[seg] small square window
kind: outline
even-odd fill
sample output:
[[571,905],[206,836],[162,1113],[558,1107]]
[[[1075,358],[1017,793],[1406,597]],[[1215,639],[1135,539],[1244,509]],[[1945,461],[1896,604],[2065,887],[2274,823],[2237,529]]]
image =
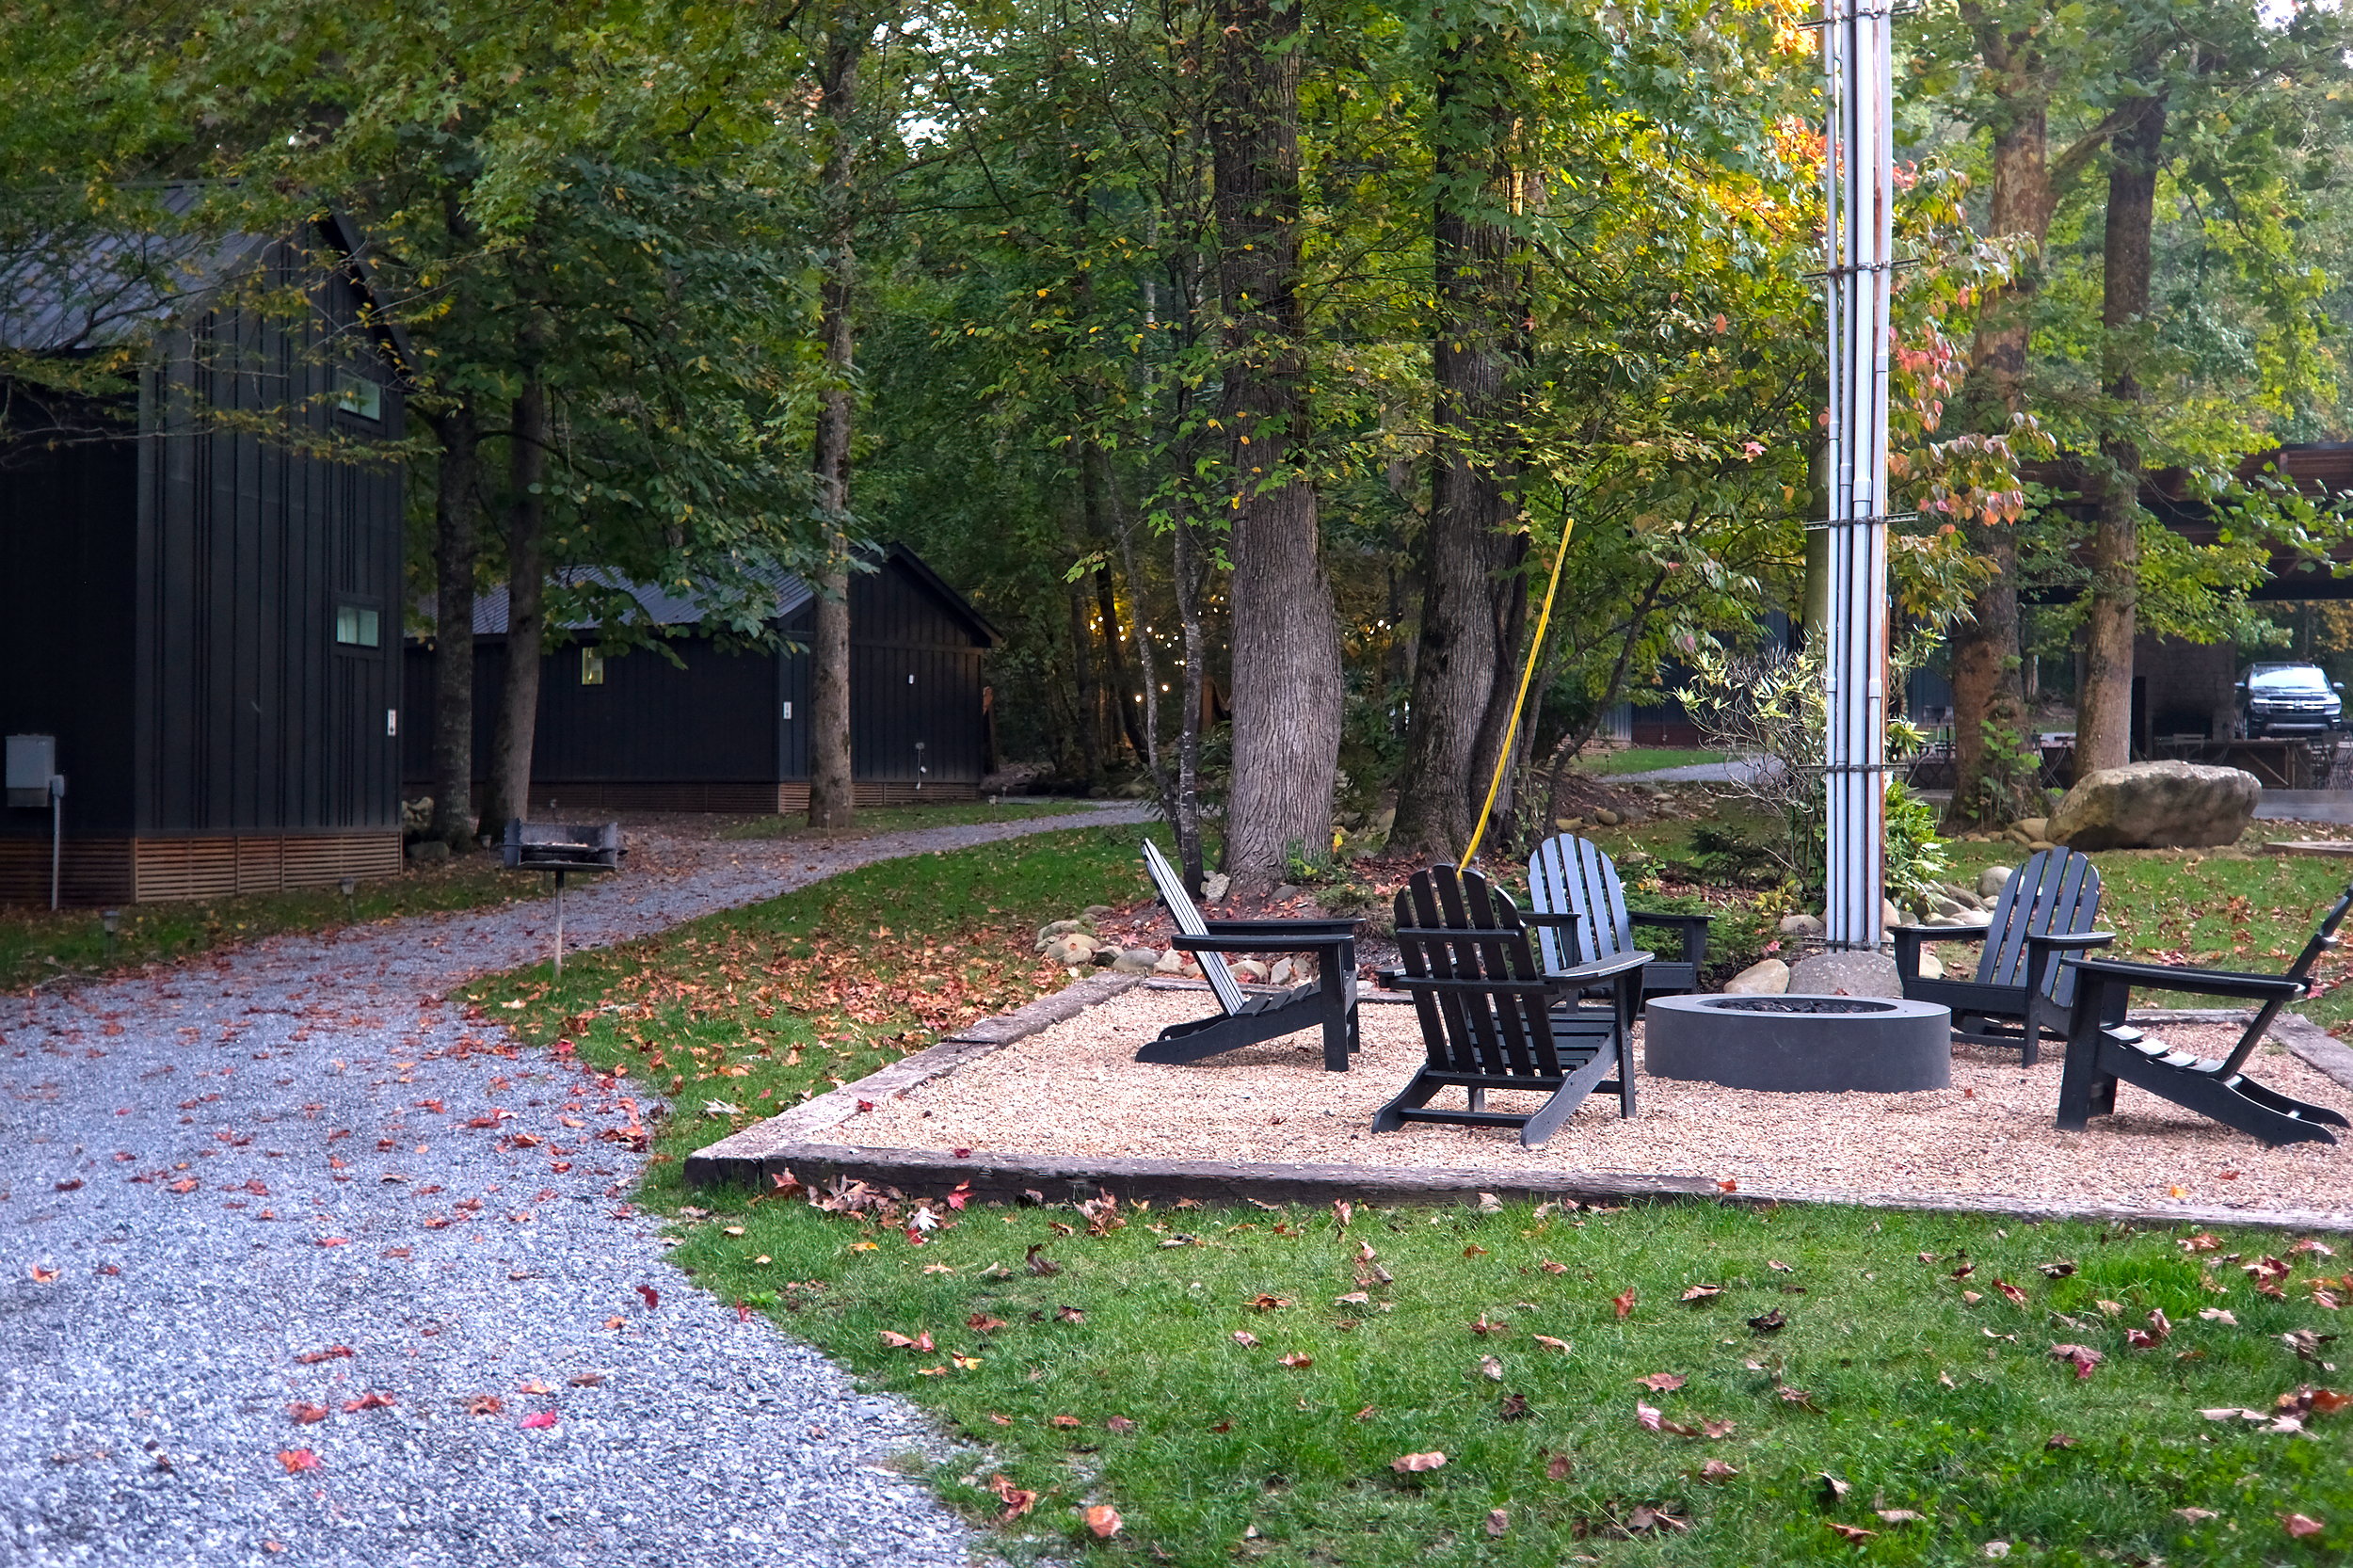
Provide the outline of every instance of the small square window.
[[340,646],[374,648],[380,646],[380,617],[377,609],[346,603],[337,606],[335,625],[335,641]]
[[337,407],[342,411],[371,422],[380,422],[382,415],[382,388],[377,382],[351,372],[339,372],[336,378],[337,390]]
[[602,685],[605,680],[605,664],[603,656],[594,648],[583,648],[581,659],[581,684],[585,685]]

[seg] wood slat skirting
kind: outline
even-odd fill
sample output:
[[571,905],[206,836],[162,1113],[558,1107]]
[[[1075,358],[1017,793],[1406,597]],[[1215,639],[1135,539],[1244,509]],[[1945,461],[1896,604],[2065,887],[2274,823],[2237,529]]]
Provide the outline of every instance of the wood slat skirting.
[[[59,858],[61,903],[77,907],[120,905],[135,901],[131,840],[68,840],[62,844]],[[46,906],[50,896],[51,852],[48,839],[0,838],[0,904]]]
[[[254,834],[161,839],[67,840],[61,850],[61,902],[78,907],[184,901],[334,884],[344,877],[378,878],[398,874],[405,865],[399,833],[380,832],[297,835]],[[0,839],[0,903],[45,905],[49,896],[49,847],[46,840]]]

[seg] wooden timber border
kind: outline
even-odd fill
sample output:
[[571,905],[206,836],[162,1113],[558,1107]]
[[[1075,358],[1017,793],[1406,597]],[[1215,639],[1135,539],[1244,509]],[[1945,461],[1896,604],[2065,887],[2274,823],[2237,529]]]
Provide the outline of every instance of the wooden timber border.
[[[2353,1234],[2353,1210],[2265,1209],[2187,1205],[2153,1206],[1957,1193],[1851,1192],[1744,1184],[1729,1193],[1707,1178],[1624,1173],[1535,1172],[1000,1154],[994,1151],[865,1147],[831,1142],[824,1137],[860,1111],[951,1073],[1137,986],[1144,975],[1106,973],[1091,976],[1008,1015],[983,1021],[880,1070],[725,1138],[686,1158],[684,1176],[690,1187],[734,1185],[764,1190],[787,1172],[809,1186],[843,1178],[932,1197],[961,1186],[977,1201],[1057,1204],[1113,1193],[1124,1201],[1189,1199],[1207,1205],[1327,1205],[1336,1200],[1391,1206],[1478,1203],[1486,1200],[1569,1201],[1598,1207],[1658,1201],[1706,1201],[1754,1207],[1792,1204],[1837,1205],[1891,1210],[1984,1215],[2024,1221],[2123,1222],[2145,1226],[2250,1226]],[[2353,1089],[2353,1050],[2301,1016],[2282,1015],[2270,1035],[2317,1069]],[[2167,1010],[2147,1021],[2219,1022],[2241,1014]]]

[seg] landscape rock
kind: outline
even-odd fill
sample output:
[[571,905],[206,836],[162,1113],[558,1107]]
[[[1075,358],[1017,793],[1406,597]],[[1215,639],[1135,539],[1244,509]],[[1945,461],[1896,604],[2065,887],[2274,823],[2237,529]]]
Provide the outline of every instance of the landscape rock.
[[2208,846],[2233,843],[2244,831],[2261,796],[2259,780],[2243,770],[2168,760],[2136,763],[2093,772],[2076,782],[2047,823],[2048,839],[2081,851],[2140,847]]
[[1160,954],[1157,950],[1142,947],[1117,950],[1110,966],[1118,972],[1144,973],[1152,972],[1160,962]]
[[2018,819],[2009,825],[2030,840],[2049,838],[2049,818],[2042,816]]
[[1609,808],[1596,808],[1593,814],[1596,821],[1604,825],[1617,825],[1621,820],[1620,813]]
[[1079,931],[1061,933],[1047,939],[1044,952],[1050,962],[1066,967],[1083,966],[1093,962],[1096,947],[1095,939]]
[[1977,890],[1981,896],[1989,899],[1997,898],[2016,869],[2009,866],[1996,865],[1986,868],[1980,874],[1977,885]]
[[1786,915],[1780,920],[1777,929],[1780,935],[1786,936],[1820,936],[1824,929],[1821,920],[1811,914],[1800,912]]
[[437,840],[426,840],[407,846],[406,855],[410,861],[421,864],[446,862],[451,856],[451,848],[446,842]]
[[1092,919],[1073,920],[1061,920],[1049,922],[1040,928],[1037,934],[1037,940],[1042,944],[1065,934],[1080,934],[1092,935],[1094,930]]
[[1156,973],[1168,976],[1180,976],[1197,973],[1198,965],[1193,954],[1179,950],[1172,949],[1160,954],[1153,968]]
[[1959,913],[1964,907],[1958,901],[1941,893],[1929,895],[1928,907],[1931,915],[1951,915]]
[[1895,903],[1882,898],[1882,923],[1888,926],[1908,923],[1905,915]]
[[1932,952],[1924,950],[1919,953],[1917,972],[1922,979],[1938,980],[1945,978],[1945,970],[1940,959]]
[[1279,986],[1290,986],[1299,983],[1298,967],[1293,959],[1287,957],[1275,960],[1268,975],[1268,984]]
[[1243,959],[1231,963],[1230,968],[1236,979],[1248,984],[1266,984],[1268,979],[1269,968],[1265,962],[1256,959]]
[[1803,957],[1792,969],[1787,988],[1790,994],[1897,997],[1901,992],[1893,955],[1883,952],[1830,952]]
[[1215,902],[1225,899],[1230,888],[1230,877],[1222,872],[1206,875],[1203,884],[1203,898],[1205,902]]
[[1090,920],[1109,916],[1116,912],[1112,906],[1102,904],[1092,904],[1085,907],[1081,914]]
[[1787,991],[1791,973],[1790,967],[1780,959],[1769,957],[1744,969],[1724,984],[1723,995],[1778,995]]

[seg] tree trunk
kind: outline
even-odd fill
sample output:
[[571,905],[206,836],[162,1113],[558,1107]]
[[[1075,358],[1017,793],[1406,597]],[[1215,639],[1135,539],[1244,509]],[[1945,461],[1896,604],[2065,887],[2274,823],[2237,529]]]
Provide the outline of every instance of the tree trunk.
[[[1945,818],[1954,826],[1996,826],[2037,812],[2039,761],[2025,746],[2030,715],[2020,674],[2021,653],[2015,529],[2011,524],[1972,524],[1967,531],[1977,552],[1994,563],[1998,573],[1975,596],[1970,617],[1956,626],[1950,639],[1956,783]],[[2026,234],[2040,247],[2054,210],[2048,174],[2047,111],[2040,90],[2041,61],[2019,40],[1997,37],[1988,45],[1989,80],[2005,84],[2009,119],[1994,127],[1990,226],[1995,235]],[[2023,409],[2033,304],[2040,276],[2030,260],[1988,303],[1974,346],[1966,404],[1979,429],[1999,432]]]
[[479,551],[478,508],[479,468],[477,411],[470,396],[430,419],[440,447],[436,503],[436,575],[434,805],[429,835],[457,850],[471,848],[476,832],[472,802],[475,575]]
[[2148,311],[2151,285],[2153,200],[2167,116],[2165,99],[2153,96],[2118,131],[2114,140],[2105,230],[2103,320],[2103,382],[2110,414],[2103,440],[2098,515],[2089,553],[2090,603],[2086,624],[2086,674],[2079,702],[2075,753],[2077,776],[2129,761],[2131,692],[2137,613],[2141,455],[2136,426],[2143,392],[2137,374],[2142,321]]
[[1424,540],[1424,586],[1401,792],[1393,841],[1413,853],[1452,858],[1467,842],[1502,744],[1515,686],[1518,624],[1525,619],[1525,584],[1513,568],[1525,544],[1511,532],[1516,518],[1507,383],[1523,313],[1511,266],[1515,63],[1494,35],[1467,27],[1438,47],[1433,131],[1434,394],[1432,502]]
[[545,472],[548,430],[544,385],[536,367],[529,370],[513,406],[509,440],[509,498],[507,509],[508,601],[505,665],[483,818],[490,832],[502,833],[507,821],[530,819],[530,787],[542,662],[544,585],[546,570],[544,541],[545,502],[539,488]]
[[1096,671],[1094,637],[1088,596],[1077,581],[1065,584],[1079,718],[1078,732],[1081,766],[1089,785],[1100,785],[1105,779],[1102,705]]
[[1298,144],[1299,7],[1290,0],[1219,0],[1220,72],[1210,129],[1225,357],[1222,426],[1230,443],[1233,779],[1225,840],[1225,867],[1241,891],[1266,888],[1281,878],[1290,853],[1319,863],[1327,857],[1344,696],[1335,602],[1320,552],[1318,497],[1306,474],[1293,465],[1307,430],[1304,308],[1299,297],[1301,180]]
[[821,336],[825,378],[816,420],[813,464],[824,556],[812,619],[808,824],[812,828],[843,829],[856,824],[851,742],[851,692],[849,604],[851,552],[851,453],[856,392],[853,311],[856,280],[856,78],[869,30],[863,7],[845,3],[837,8],[828,28],[819,106],[826,143],[817,200],[822,241],[826,249],[821,291]]
[[[1103,634],[1107,681],[1115,720],[1115,734],[1122,734],[1138,761],[1145,761],[1152,748],[1146,737],[1138,710],[1142,706],[1125,663],[1123,628],[1116,602],[1114,587],[1108,566],[1098,564],[1094,572],[1096,605]],[[1138,653],[1142,656],[1142,627],[1137,623]],[[1130,572],[1131,588],[1135,580]]]
[[1179,510],[1173,526],[1174,587],[1183,643],[1183,713],[1178,741],[1178,762],[1174,825],[1183,876],[1189,888],[1198,895],[1206,871],[1202,835],[1199,792],[1199,767],[1205,674],[1206,643],[1201,604],[1207,578],[1190,518]]

